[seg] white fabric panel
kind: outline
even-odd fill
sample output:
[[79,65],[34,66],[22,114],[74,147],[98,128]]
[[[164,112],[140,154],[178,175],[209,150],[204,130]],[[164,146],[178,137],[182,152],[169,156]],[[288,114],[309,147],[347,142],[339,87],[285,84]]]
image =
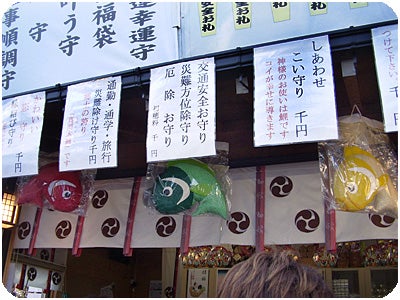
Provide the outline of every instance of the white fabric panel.
[[266,166],[266,171],[265,192],[266,196],[265,215],[265,244],[287,244],[310,243],[325,243],[324,210],[318,161],[307,162]]
[[232,185],[232,193],[231,200],[230,219],[222,225],[222,229],[221,244],[251,245],[255,245],[255,221],[256,187],[256,167],[249,167],[247,168],[238,168],[229,170],[229,175]]
[[15,263],[15,264],[14,268],[15,267],[13,279],[13,287],[17,284],[19,283],[21,275],[22,269],[22,264],[20,263]]
[[212,216],[204,215],[200,216],[192,217],[191,226],[189,245],[190,247],[208,245],[219,245],[220,243],[222,226],[224,222],[223,218],[219,216]]
[[156,210],[145,205],[143,199],[143,194],[145,190],[145,178],[143,178],[141,182],[133,227],[131,243],[131,248],[160,248],[179,247],[180,245],[183,215],[163,215],[157,212]]
[[34,222],[37,209],[37,206],[27,204],[21,206],[21,210],[20,213],[18,226],[14,241],[14,248],[21,249],[25,249],[29,248],[29,244],[31,239]]
[[[171,215],[164,215],[159,213],[154,209],[144,204],[143,197],[143,193],[145,189],[144,178],[141,184],[134,223],[131,245],[132,248],[161,248],[180,247],[182,231],[183,214]],[[221,217],[209,215],[202,215],[200,216],[192,217],[189,245],[191,247],[203,245],[214,245],[220,243],[221,229],[223,220]]]
[[[30,265],[27,265],[25,276],[24,286],[30,286],[45,289],[47,285],[48,271],[50,270]],[[28,279],[30,278],[35,278],[32,280]]]
[[94,185],[93,196],[89,204],[84,222],[79,248],[98,247],[123,248],[130,203],[131,192],[134,180],[132,177],[125,179],[118,179],[95,181]]
[[53,271],[51,275],[50,291],[51,290],[58,291],[62,291],[64,287],[64,283],[65,273],[63,272]]
[[336,211],[336,236],[337,242],[341,242],[358,240],[377,239],[398,239],[398,220],[391,217],[386,217],[379,215],[364,213],[347,212],[341,211]]
[[[318,161],[307,162],[266,166],[265,192],[266,196],[265,213],[265,244],[325,243],[324,212]],[[231,169],[229,173],[232,184],[231,208],[230,209],[231,217],[228,222],[217,216],[203,215],[192,218],[189,246],[225,244],[255,245],[255,237],[256,167]],[[123,248],[132,187],[134,178],[95,181],[93,196],[89,204],[83,227],[80,248],[100,247]],[[181,241],[183,215],[163,215],[144,204],[143,197],[145,186],[143,178],[138,196],[131,243],[131,248],[173,248],[180,247]],[[398,221],[387,217],[383,218],[377,215],[373,217],[366,213],[356,213],[336,211],[336,226],[337,242],[371,239],[392,239],[398,236]],[[72,248],[77,215],[50,211],[43,209],[35,248]],[[29,224],[30,231],[17,230],[14,242],[14,248],[28,249],[37,207],[23,204],[18,224]],[[119,231],[113,236],[107,237],[102,234],[101,227],[107,218],[116,218],[119,222]],[[72,227],[69,235],[62,239],[56,237],[55,228],[61,220],[69,220]],[[97,201],[97,208],[92,204],[95,197]],[[95,193],[101,190],[107,191],[107,198],[104,192]],[[17,233],[27,233],[26,237]],[[236,212],[236,221],[232,218]],[[228,226],[231,221],[232,231]],[[277,180],[281,176],[282,181]],[[246,214],[249,218],[247,223]]]
[[43,209],[40,221],[39,228],[35,244],[35,248],[72,248],[75,234],[78,215],[71,213],[67,213],[56,211],[51,211],[47,209]]
[[4,288],[0,287],[0,295],[2,295],[6,293],[11,293],[11,292],[15,286],[16,283],[14,279],[15,279],[15,275],[17,270],[17,264],[13,262],[10,262],[7,269],[7,273],[3,273],[6,275],[3,277],[7,277],[7,281],[3,281],[4,285]]

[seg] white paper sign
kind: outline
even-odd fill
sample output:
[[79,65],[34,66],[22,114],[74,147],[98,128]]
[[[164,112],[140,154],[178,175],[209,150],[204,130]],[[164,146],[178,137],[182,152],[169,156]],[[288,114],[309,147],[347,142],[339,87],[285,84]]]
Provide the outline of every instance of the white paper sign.
[[68,88],[64,115],[60,149],[59,167],[60,171],[113,167],[117,166],[117,138],[119,119],[120,96],[121,90],[121,77],[110,77],[70,86]]
[[179,4],[174,2],[129,2],[125,1],[111,2],[77,1],[79,2],[35,1],[31,2],[18,2],[3,12],[2,33],[3,68],[2,73],[2,94],[8,96],[29,91],[53,87],[58,83],[70,83],[131,70],[138,67],[149,66],[178,59],[178,46],[177,31],[179,27]]
[[[204,2],[202,6],[205,12],[199,13],[198,2],[190,1],[180,1],[180,9],[182,14],[181,23],[182,46],[180,49],[183,57],[196,57],[212,53],[263,44],[267,42],[276,42],[306,36],[316,35],[322,32],[332,32],[353,27],[355,28],[369,24],[377,24],[390,21],[397,21],[398,17],[394,8],[396,2],[392,1],[392,5],[387,1],[377,2],[367,2],[367,6],[356,8],[351,7],[352,2],[339,1],[319,2],[292,1],[288,2],[253,1],[249,2],[216,1],[216,6],[211,2]],[[280,7],[286,14],[275,14]],[[237,7],[241,10],[232,10],[233,3],[237,3]],[[217,17],[212,21],[210,17],[215,16]],[[207,18],[202,21],[201,17]]]
[[214,58],[207,58],[199,60],[181,63],[151,70],[151,78],[148,120],[147,147],[147,162],[161,161],[182,158],[216,155],[215,144],[215,67]]
[[329,42],[327,35],[297,41],[263,47],[254,48],[255,87],[254,112],[254,143],[256,147],[261,146],[326,140],[338,138],[333,76]]
[[380,90],[381,99],[384,122],[385,132],[391,132],[398,131],[397,127],[398,123],[398,25],[392,25],[373,29],[372,30],[372,37],[374,49],[377,73]]
[[7,99],[2,101],[2,178],[38,174],[38,158],[43,122],[43,118],[45,103],[45,92],[36,93]]

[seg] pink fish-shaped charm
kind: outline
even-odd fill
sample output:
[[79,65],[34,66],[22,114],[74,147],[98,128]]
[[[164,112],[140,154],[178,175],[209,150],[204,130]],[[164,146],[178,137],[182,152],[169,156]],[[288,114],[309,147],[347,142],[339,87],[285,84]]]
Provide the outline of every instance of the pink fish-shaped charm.
[[58,172],[58,163],[51,163],[40,168],[39,174],[35,176],[27,183],[23,186],[19,195],[18,200],[18,204],[30,203],[38,206],[43,207],[45,200],[49,203],[50,208],[59,211],[66,212],[70,212],[78,208],[81,202],[82,194],[82,187],[80,179],[80,171],[76,171]]

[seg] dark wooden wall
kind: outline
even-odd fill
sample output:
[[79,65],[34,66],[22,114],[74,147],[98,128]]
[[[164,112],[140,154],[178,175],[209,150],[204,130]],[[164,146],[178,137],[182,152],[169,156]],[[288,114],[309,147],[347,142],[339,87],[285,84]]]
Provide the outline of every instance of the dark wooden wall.
[[[150,281],[155,280],[162,280],[162,249],[134,249],[133,257],[126,257],[122,255],[122,249],[102,248],[89,248],[87,249],[82,249],[82,254],[78,257],[72,256],[70,251],[67,260],[67,270],[65,280],[67,296],[73,298],[96,298],[100,296],[100,289],[111,284],[114,286],[113,291],[114,298],[147,298],[149,295],[149,289]],[[135,286],[132,285],[132,280],[135,280]]]

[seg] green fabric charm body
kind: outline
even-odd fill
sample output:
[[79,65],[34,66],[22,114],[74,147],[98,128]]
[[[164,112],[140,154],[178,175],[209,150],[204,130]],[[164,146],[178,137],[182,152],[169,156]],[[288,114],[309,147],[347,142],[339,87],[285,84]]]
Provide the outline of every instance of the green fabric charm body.
[[192,215],[195,216],[207,213],[216,214],[227,220],[227,209],[225,196],[220,185],[217,180],[214,171],[204,163],[194,159],[184,159],[175,161],[168,162],[166,171],[159,175],[155,184],[153,196],[156,208],[159,212],[167,214],[174,214],[188,209],[197,202],[198,205]]

